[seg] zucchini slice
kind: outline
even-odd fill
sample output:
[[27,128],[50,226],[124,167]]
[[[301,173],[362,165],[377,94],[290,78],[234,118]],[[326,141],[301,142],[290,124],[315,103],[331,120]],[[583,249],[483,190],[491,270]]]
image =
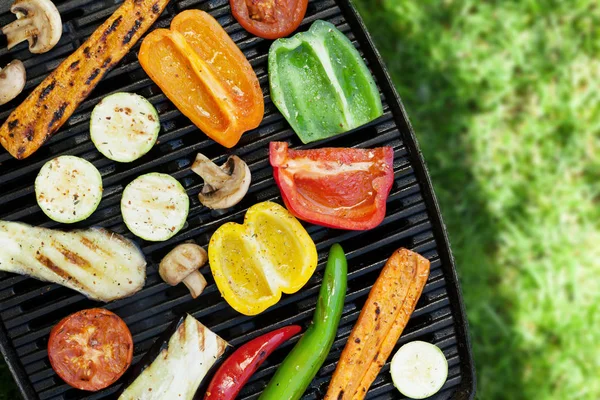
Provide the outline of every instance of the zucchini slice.
[[438,392],[443,386],[446,381],[448,374],[448,364],[444,354],[436,345],[421,341],[413,341],[402,346],[394,356],[391,362],[390,371],[395,387],[406,397],[414,399],[423,399],[431,396]]
[[112,160],[125,163],[134,161],[146,154],[156,143],[160,129],[160,123],[158,113],[151,103],[143,97],[136,94],[121,92],[105,97],[94,109],[91,116],[90,129],[91,138],[95,146],[103,155]]
[[73,156],[60,156],[49,161],[42,167],[35,181],[35,191],[38,204],[44,213],[54,221],[62,223],[75,223],[86,219],[96,210],[101,200],[103,189],[102,178],[99,172],[93,164],[81,158]]
[[169,175],[158,173],[150,173],[141,176],[132,181],[124,190],[121,202],[121,212],[125,223],[131,232],[143,239],[150,241],[165,241],[172,237],[183,228],[186,221],[189,209],[189,198],[183,186],[175,179]]

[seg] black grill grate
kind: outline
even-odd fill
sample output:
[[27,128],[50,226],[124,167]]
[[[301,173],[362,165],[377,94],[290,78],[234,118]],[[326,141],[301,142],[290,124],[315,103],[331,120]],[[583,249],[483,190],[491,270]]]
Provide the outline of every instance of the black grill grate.
[[[341,242],[349,260],[348,295],[337,339],[326,361],[306,395],[307,400],[321,398],[346,340],[370,289],[386,259],[397,248],[402,246],[415,250],[431,260],[431,275],[422,297],[398,345],[417,339],[430,341],[442,348],[449,361],[450,373],[448,381],[436,399],[468,399],[474,396],[474,374],[462,301],[445,232],[425,167],[406,116],[376,53],[351,5],[343,1],[325,0],[311,1],[301,30],[306,30],[315,19],[323,19],[333,23],[353,41],[372,69],[384,97],[384,116],[366,127],[322,142],[317,145],[370,147],[388,145],[395,149],[395,182],[388,203],[388,214],[382,225],[368,233],[338,231],[310,225],[308,230],[317,245],[320,263],[315,274],[301,291],[256,317],[248,317],[236,313],[221,299],[210,273],[205,273],[210,285],[198,300],[191,300],[185,287],[168,287],[157,274],[157,263],[175,243],[192,239],[205,246],[215,229],[227,220],[241,222],[246,209],[257,202],[280,199],[268,160],[268,143],[273,140],[287,141],[297,148],[301,143],[270,101],[266,64],[270,42],[248,34],[232,17],[227,0],[173,0],[154,27],[167,27],[175,14],[186,8],[199,8],[211,13],[227,31],[249,59],[259,78],[265,98],[265,119],[259,128],[244,135],[232,153],[240,155],[252,170],[252,187],[243,202],[226,212],[214,212],[202,207],[197,198],[202,181],[188,169],[198,151],[223,163],[227,156],[225,149],[211,141],[178,112],[141,69],[136,56],[140,43],[110,72],[59,132],[40,150],[25,161],[16,161],[0,148],[0,219],[21,221],[47,227],[61,227],[45,217],[37,205],[33,191],[33,181],[43,163],[60,154],[78,155],[94,163],[103,176],[105,191],[100,207],[90,218],[75,227],[102,226],[131,237],[121,219],[119,205],[122,189],[134,178],[145,172],[166,172],[178,179],[186,188],[192,202],[186,227],[174,239],[160,243],[140,242],[149,262],[146,286],[133,297],[104,305],[122,317],[131,329],[135,343],[134,362],[138,361],[170,323],[184,313],[190,313],[235,346],[273,329],[293,323],[307,327],[312,317],[328,249],[335,242]],[[0,346],[26,399],[114,399],[119,384],[95,394],[80,392],[64,384],[50,368],[46,348],[49,331],[60,318],[82,309],[101,305],[63,287],[0,272]],[[162,127],[158,143],[148,155],[131,164],[119,164],[102,157],[89,140],[88,127],[91,110],[103,96],[117,91],[132,91],[147,97],[160,112]],[[14,58],[24,61],[28,72],[26,91],[8,106],[0,107],[0,122],[5,120],[15,105],[67,56],[79,46],[120,4],[117,0],[56,0],[64,25],[64,34],[56,48],[44,55],[32,56],[23,44],[9,53],[0,38],[0,64],[4,65]],[[239,398],[255,399],[296,339],[287,343],[268,360],[243,391]],[[389,399],[402,398],[391,383],[386,365],[366,398]],[[8,11],[11,1],[1,0],[0,5],[0,24],[4,25],[15,18]]]

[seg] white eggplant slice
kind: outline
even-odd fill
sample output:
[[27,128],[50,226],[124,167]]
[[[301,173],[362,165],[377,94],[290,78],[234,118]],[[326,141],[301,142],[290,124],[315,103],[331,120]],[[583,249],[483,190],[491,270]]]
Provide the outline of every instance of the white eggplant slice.
[[101,175],[94,165],[88,161],[74,156],[60,156],[45,163],[38,174],[35,183],[35,191],[38,204],[44,213],[52,220],[63,223],[75,223],[86,219],[96,210],[102,198],[103,187]]
[[229,344],[194,318],[188,315],[170,339],[167,348],[162,350],[156,358],[135,380],[120,396],[118,400],[166,400],[170,399],[185,400],[192,400],[203,379],[213,365],[223,354]]
[[155,173],[150,173],[141,176],[132,181],[124,190],[121,202],[121,210],[124,221],[130,231],[140,238],[150,241],[164,241],[170,238],[183,228],[187,218],[189,209],[189,198],[183,186],[174,178],[167,174]]
[[134,161],[146,154],[156,143],[160,129],[159,115],[153,105],[145,98],[136,94],[121,92],[105,97],[94,109],[91,116],[90,129],[91,139],[96,147],[103,155],[112,160],[125,163]]
[[80,292],[91,299],[106,302],[130,296],[139,291],[145,283],[146,269],[146,261],[143,254],[135,244],[122,236],[101,228],[94,228],[69,232],[29,226],[24,223],[0,221],[0,270],[29,276],[44,281],[56,283]]

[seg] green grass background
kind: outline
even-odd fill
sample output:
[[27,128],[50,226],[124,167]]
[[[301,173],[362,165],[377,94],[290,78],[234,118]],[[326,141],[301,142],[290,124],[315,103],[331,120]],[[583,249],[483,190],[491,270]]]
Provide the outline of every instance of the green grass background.
[[[595,156],[600,150],[600,7],[596,0],[504,0],[500,1],[436,0],[355,0],[386,62],[411,119],[429,167],[456,258],[470,325],[477,372],[479,399],[600,399],[600,157]],[[0,399],[18,399],[8,372],[2,365],[0,373]]]

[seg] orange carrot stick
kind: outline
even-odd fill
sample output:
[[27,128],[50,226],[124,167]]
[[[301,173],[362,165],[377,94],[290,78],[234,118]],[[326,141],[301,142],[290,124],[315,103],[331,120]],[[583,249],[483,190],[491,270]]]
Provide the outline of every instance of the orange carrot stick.
[[325,397],[326,400],[354,400],[363,399],[372,383],[389,356],[415,308],[429,275],[430,264],[428,260],[418,254],[406,249],[398,249],[388,260],[372,289],[343,351]]

